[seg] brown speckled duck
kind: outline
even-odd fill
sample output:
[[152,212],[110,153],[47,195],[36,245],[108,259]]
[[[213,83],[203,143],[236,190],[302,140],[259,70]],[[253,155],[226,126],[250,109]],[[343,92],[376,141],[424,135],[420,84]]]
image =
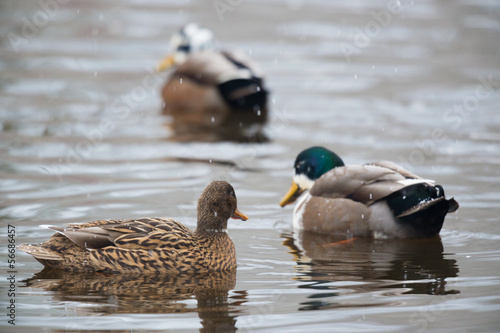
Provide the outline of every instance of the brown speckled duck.
[[30,254],[47,267],[72,271],[123,273],[170,273],[224,271],[236,268],[236,257],[234,245],[226,231],[228,218],[245,220],[249,219],[237,209],[237,201],[233,187],[225,181],[214,181],[208,185],[200,196],[197,209],[197,229],[193,232],[171,218],[144,218],[124,220],[100,220],[64,228],[52,226],[48,227],[59,232],[40,245],[19,245],[20,249]]
[[172,36],[170,44],[171,54],[162,60],[156,69],[160,71],[175,66],[162,90],[164,104],[163,113],[173,117],[172,130],[180,137],[205,134],[205,141],[227,140],[236,141],[266,141],[261,129],[267,120],[267,98],[268,92],[264,86],[263,71],[248,57],[243,53],[222,51],[217,50],[216,44],[212,31],[195,23],[190,23]]
[[301,196],[294,210],[293,225],[296,230],[305,230],[314,232],[340,235],[390,238],[423,238],[437,236],[441,230],[446,214],[455,211],[460,207],[453,198],[446,199],[443,186],[434,184],[433,180],[423,179],[389,160],[362,165],[345,166],[341,158],[331,151],[323,147],[312,147],[302,151],[297,157],[294,164],[295,172],[291,188],[280,203],[282,207],[292,203]]

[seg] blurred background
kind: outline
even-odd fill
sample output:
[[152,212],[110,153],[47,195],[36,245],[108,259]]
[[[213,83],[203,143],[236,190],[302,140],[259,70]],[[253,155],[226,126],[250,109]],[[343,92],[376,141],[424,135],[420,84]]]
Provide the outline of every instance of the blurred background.
[[[42,267],[27,254],[17,252],[18,324],[28,330],[92,329],[115,330],[194,330],[289,331],[418,331],[443,329],[498,331],[500,269],[493,263],[500,259],[499,191],[500,183],[500,4],[495,1],[325,1],[278,0],[268,1],[87,1],[51,0],[35,2],[3,0],[0,4],[0,69],[0,199],[2,267],[7,270],[7,224],[16,226],[16,242],[38,243],[52,235],[37,225],[82,222],[99,219],[166,216],[175,218],[193,229],[196,223],[195,204],[204,186],[213,179],[227,179],[235,188],[241,210],[250,217],[250,221],[230,223],[229,232],[236,245],[239,267],[234,281],[221,294],[224,309],[213,310],[198,292],[174,290],[179,280],[149,307],[143,299],[155,293],[157,281],[143,281],[150,293],[128,295],[127,302],[145,310],[137,314],[120,302],[118,292],[95,287],[109,282],[97,281],[86,288],[74,289],[73,276],[56,276],[60,289],[20,282],[33,277]],[[462,205],[456,213],[448,215],[439,240],[433,242],[363,241],[351,247],[314,251],[314,240],[291,233],[292,207],[280,208],[277,204],[290,185],[293,162],[298,152],[312,145],[324,145],[339,154],[348,165],[384,159],[393,161],[426,178],[434,179]],[[154,68],[167,53],[170,36],[188,22],[197,22],[213,30],[222,49],[238,50],[252,57],[266,73],[270,112],[266,132],[269,143],[204,142],[178,142],[169,125],[172,119],[162,114],[160,90],[169,73],[155,73]],[[185,296],[167,300],[193,310],[179,313],[176,308],[162,307],[161,315],[150,310],[175,293]],[[4,318],[0,325],[10,328]],[[74,322],[83,315],[87,320]]]

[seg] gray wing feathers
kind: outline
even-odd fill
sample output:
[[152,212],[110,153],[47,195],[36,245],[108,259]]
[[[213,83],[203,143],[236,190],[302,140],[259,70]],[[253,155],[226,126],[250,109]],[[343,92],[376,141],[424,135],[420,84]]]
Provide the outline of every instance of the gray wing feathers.
[[382,198],[406,186],[398,182],[406,179],[403,175],[391,169],[373,165],[355,165],[353,166],[339,167],[331,170],[318,179],[310,191],[311,195],[332,198],[350,198],[357,201],[369,204]]
[[49,228],[58,232],[62,234],[67,237],[76,244],[84,248],[95,249],[103,248],[104,247],[114,245],[113,240],[118,236],[123,234],[115,232],[108,230],[103,229],[99,227],[94,227],[78,229],[67,228],[61,227],[51,226]]
[[394,171],[400,174],[406,178],[417,179],[421,179],[421,177],[409,171],[397,164],[393,162],[389,161],[376,161],[378,162],[374,162],[366,164],[367,165],[371,165],[383,167]]
[[[180,76],[185,75],[198,81],[201,83],[211,85],[216,85],[230,79],[243,78],[249,78],[251,74],[259,76],[261,75],[260,69],[249,59],[243,55],[239,54],[226,52],[222,53],[213,51],[204,51],[189,56],[187,60],[176,69],[175,74]],[[240,63],[248,67],[250,71],[246,70],[242,70],[236,66],[233,62],[229,60],[226,56],[228,56]]]

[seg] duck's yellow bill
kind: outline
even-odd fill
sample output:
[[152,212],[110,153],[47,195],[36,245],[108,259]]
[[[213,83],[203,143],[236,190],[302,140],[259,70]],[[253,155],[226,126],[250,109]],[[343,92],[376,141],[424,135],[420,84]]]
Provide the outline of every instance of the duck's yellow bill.
[[286,194],[282,199],[279,206],[283,207],[289,204],[292,204],[300,195],[303,192],[298,185],[294,182],[292,182],[292,184],[290,188]]
[[244,221],[248,220],[248,217],[243,213],[237,209],[236,209],[234,213],[231,217],[231,218],[236,219],[240,219]]
[[173,65],[175,61],[174,62],[174,57],[173,55],[169,55],[162,59],[160,63],[157,65],[156,70],[157,72],[161,72],[165,70]]

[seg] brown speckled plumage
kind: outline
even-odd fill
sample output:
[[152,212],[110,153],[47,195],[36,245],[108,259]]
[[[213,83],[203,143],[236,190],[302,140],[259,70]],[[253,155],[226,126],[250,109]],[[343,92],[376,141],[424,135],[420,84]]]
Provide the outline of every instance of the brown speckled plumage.
[[49,227],[59,232],[40,245],[19,245],[20,249],[29,253],[46,266],[58,269],[89,272],[120,272],[143,273],[149,272],[172,273],[195,272],[222,271],[236,268],[236,257],[234,245],[226,231],[227,221],[230,217],[246,220],[246,216],[237,210],[236,199],[232,185],[223,181],[215,181],[208,185],[200,197],[198,204],[198,222],[196,231],[192,232],[180,223],[168,218],[144,218],[124,220],[100,220],[65,228],[59,227]]

